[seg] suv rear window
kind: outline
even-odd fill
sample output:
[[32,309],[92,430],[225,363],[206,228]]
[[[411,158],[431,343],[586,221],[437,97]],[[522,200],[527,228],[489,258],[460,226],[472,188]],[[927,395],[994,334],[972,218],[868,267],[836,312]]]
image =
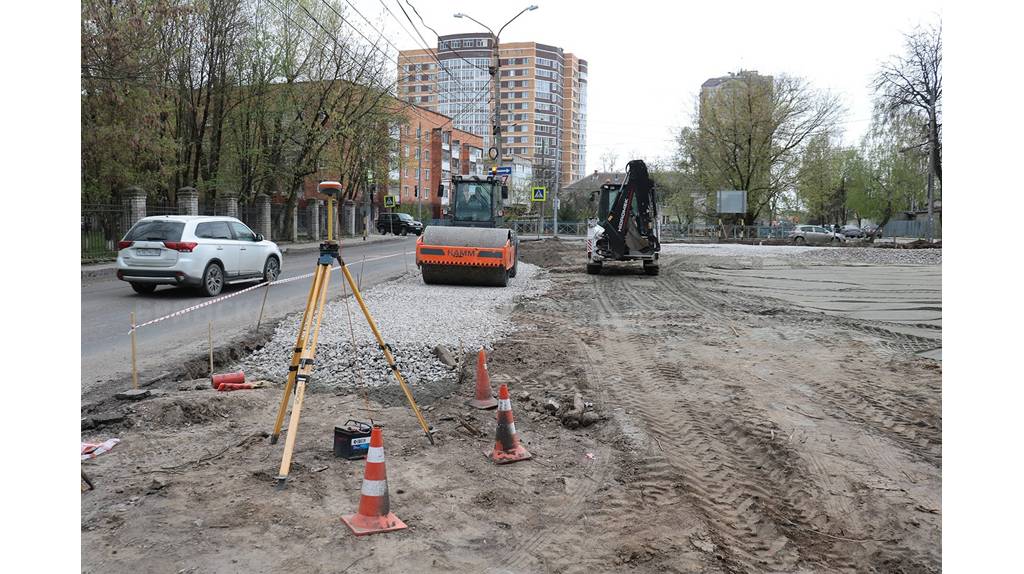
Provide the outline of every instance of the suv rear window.
[[138,222],[128,233],[124,239],[128,241],[171,241],[176,242],[181,240],[182,234],[185,226],[184,222],[169,221],[161,220],[152,220]]
[[196,237],[200,238],[219,239],[232,239],[232,235],[227,222],[223,221],[217,221],[215,222],[207,222],[197,224],[195,232]]

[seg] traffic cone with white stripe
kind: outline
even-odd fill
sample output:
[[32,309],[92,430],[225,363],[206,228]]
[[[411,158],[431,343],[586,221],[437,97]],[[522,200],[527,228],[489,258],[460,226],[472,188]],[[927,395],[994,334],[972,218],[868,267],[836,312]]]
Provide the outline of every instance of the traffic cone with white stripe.
[[484,451],[485,455],[497,464],[505,464],[531,458],[531,454],[520,444],[514,422],[509,392],[506,384],[502,384],[499,389],[496,437],[495,445],[492,451]]
[[489,378],[489,374],[487,366],[485,350],[482,346],[478,353],[476,372],[476,389],[475,398],[466,402],[467,405],[480,409],[490,409],[496,407],[498,403],[494,398]]
[[358,536],[404,529],[408,526],[390,511],[381,426],[374,426],[371,432],[370,445],[368,450],[359,506],[356,514],[342,516],[342,521]]

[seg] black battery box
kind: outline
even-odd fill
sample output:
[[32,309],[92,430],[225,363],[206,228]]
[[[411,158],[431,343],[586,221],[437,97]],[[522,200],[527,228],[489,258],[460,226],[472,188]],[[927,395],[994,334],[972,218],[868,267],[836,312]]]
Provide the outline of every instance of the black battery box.
[[369,446],[372,427],[370,424],[349,419],[342,427],[335,426],[334,435],[334,453],[336,457],[351,460],[358,460],[366,457]]

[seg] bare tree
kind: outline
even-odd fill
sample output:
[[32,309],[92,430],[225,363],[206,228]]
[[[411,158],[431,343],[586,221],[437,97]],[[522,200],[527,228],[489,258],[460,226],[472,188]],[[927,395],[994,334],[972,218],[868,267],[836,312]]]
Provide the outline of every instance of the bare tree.
[[617,161],[618,156],[616,152],[610,149],[603,153],[600,157],[602,165],[602,171],[606,172],[610,172],[615,169],[615,165]]
[[880,99],[883,110],[892,116],[912,109],[927,119],[927,144],[933,175],[942,183],[941,155],[942,39],[942,30],[940,24],[918,29],[905,37],[905,54],[895,57],[883,66],[874,79],[873,86]]

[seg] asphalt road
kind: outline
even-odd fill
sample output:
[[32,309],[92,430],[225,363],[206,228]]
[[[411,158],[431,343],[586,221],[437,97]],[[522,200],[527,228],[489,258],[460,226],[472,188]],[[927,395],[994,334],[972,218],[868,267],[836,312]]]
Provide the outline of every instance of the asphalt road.
[[[134,310],[139,324],[209,300],[190,290],[161,286],[151,295],[137,295],[127,283],[114,279],[93,279],[82,284],[81,370],[82,392],[87,392],[105,381],[130,376],[131,362],[129,329],[130,313]],[[152,374],[170,368],[207,349],[208,325],[212,320],[214,343],[232,338],[255,327],[265,290],[257,289],[207,307],[139,329],[136,333],[137,360],[139,372]],[[360,279],[362,290],[398,276],[408,270],[415,272],[414,237],[405,238],[362,245],[357,242],[342,245],[342,254],[354,276]],[[267,298],[264,322],[275,320],[304,308],[312,278],[272,286]],[[284,257],[281,279],[314,272],[318,252],[307,251]],[[329,288],[332,298],[341,296],[340,275],[332,274]],[[223,295],[243,290],[252,284],[226,286]]]

